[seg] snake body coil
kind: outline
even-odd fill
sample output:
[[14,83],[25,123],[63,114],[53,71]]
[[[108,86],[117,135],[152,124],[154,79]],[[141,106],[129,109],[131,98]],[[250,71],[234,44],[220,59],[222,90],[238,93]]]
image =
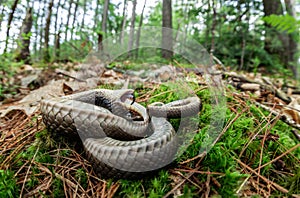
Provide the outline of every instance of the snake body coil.
[[57,133],[64,132],[70,134],[79,135],[81,139],[88,158],[92,163],[93,167],[101,177],[113,177],[117,178],[130,177],[135,173],[143,173],[159,169],[167,165],[173,161],[179,147],[179,141],[173,128],[166,118],[183,117],[189,116],[198,113],[200,108],[200,99],[197,97],[190,97],[186,99],[173,102],[160,106],[149,105],[147,109],[134,101],[133,90],[129,89],[123,90],[116,90],[97,89],[67,96],[45,100],[41,101],[41,111],[43,116],[43,120],[48,129]]

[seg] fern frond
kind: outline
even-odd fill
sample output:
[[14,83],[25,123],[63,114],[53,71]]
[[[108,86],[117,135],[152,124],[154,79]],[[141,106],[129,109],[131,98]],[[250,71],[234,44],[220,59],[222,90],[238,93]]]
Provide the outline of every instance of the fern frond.
[[285,31],[288,33],[292,33],[298,31],[300,26],[300,22],[290,15],[286,14],[287,15],[277,15],[271,14],[273,15],[266,16],[262,18],[262,20],[274,27],[279,31]]

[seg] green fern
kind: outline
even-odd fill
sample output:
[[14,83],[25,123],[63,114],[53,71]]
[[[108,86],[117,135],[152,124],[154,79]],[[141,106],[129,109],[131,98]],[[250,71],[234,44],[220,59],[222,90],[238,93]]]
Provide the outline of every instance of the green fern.
[[279,31],[285,31],[289,33],[293,33],[299,30],[300,26],[300,21],[295,19],[293,16],[287,14],[285,15],[275,15],[274,14],[267,16],[263,17],[263,21],[264,21],[274,27]]

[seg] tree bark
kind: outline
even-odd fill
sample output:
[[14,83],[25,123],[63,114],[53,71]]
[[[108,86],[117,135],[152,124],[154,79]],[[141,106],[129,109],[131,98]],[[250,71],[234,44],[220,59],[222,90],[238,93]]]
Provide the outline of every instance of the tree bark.
[[[55,18],[54,29],[55,27],[54,31],[56,34],[58,27],[58,18],[59,14],[58,14],[60,6],[61,6],[61,1],[59,1],[56,8],[56,12],[54,18]],[[64,1],[63,6],[65,3]]]
[[171,59],[171,58],[173,55],[173,46],[172,27],[172,1],[170,0],[163,0],[162,13],[162,57],[166,59]]
[[88,0],[83,0],[83,17],[81,23],[81,29],[83,29],[85,25],[85,18],[87,10],[87,5],[86,7],[87,1]]
[[132,14],[131,18],[130,31],[129,35],[128,48],[128,56],[130,57],[132,56],[132,52],[131,51],[133,47],[134,36],[135,26],[136,10],[136,6],[137,2],[138,1],[134,0],[131,2],[133,3]]
[[106,29],[107,25],[107,19],[109,4],[109,0],[105,0],[104,3],[103,13],[102,18],[102,30],[104,38],[106,37],[107,33],[107,27]]
[[[295,77],[298,78],[299,73],[300,71],[298,71],[297,66],[296,54],[298,50],[297,41],[297,37],[299,37],[299,30],[295,32],[288,34],[288,46],[286,49],[288,50],[287,55],[288,53],[288,66],[292,71]],[[293,0],[285,0],[286,10],[287,8],[287,13],[295,18],[298,16],[296,16],[295,7],[295,1]]]
[[122,13],[123,18],[121,27],[120,40],[120,44],[123,44],[124,40],[124,34],[126,23],[126,14],[127,4],[127,0],[124,0],[123,15]]
[[55,19],[54,28],[55,28],[54,32],[55,32],[54,51],[54,60],[56,61],[60,61],[60,40],[62,31],[61,30],[62,23],[58,24],[58,19],[59,15],[58,13],[60,9],[58,9],[62,6],[60,5],[65,5],[66,1],[67,0],[64,0],[64,2],[59,1],[56,8]]
[[2,27],[2,23],[4,16],[5,6],[3,6],[1,10],[0,16],[0,32],[2,28],[1,27]]
[[61,32],[59,30],[58,32],[55,36],[55,47],[54,45],[55,51],[55,59],[54,57],[55,61],[59,61],[60,59],[60,36]]
[[70,3],[68,10],[68,14],[67,19],[65,33],[65,41],[67,41],[69,28],[69,22],[71,15],[71,10],[73,2],[73,0],[71,0]]
[[9,16],[7,25],[6,38],[4,52],[4,55],[7,51],[8,44],[10,31],[11,25],[14,15],[16,8],[18,4],[19,0],[15,0],[11,8],[11,12]]
[[23,21],[19,37],[19,43],[18,41],[19,48],[17,53],[16,60],[19,61],[24,60],[24,63],[29,64],[30,64],[30,52],[29,48],[30,42],[30,38],[31,36],[29,35],[31,31],[33,21],[32,12],[32,8],[28,8],[26,14],[25,18]]
[[136,39],[136,47],[135,54],[135,58],[138,58],[139,48],[139,43],[140,39],[141,29],[143,22],[143,17],[146,4],[146,1],[148,0],[145,0],[144,3],[141,14],[141,16],[138,29]]
[[[297,75],[297,68],[295,62],[296,62],[295,58],[295,54],[297,49],[297,44],[293,34],[289,34],[285,32],[280,32],[278,31],[266,24],[266,33],[265,46],[265,50],[271,54],[277,54],[281,62],[284,66],[292,71],[294,76],[296,77]],[[283,13],[283,7],[280,0],[275,0],[271,1],[267,0],[263,0],[264,10],[265,16],[268,16],[273,14],[278,15],[282,15]],[[289,14],[293,14],[292,8],[291,10],[292,5],[291,1],[287,0],[284,2],[286,2],[287,10]],[[282,45],[276,45],[273,43],[279,40],[281,44]]]
[[98,42],[97,40],[98,44],[98,51],[103,52],[103,42],[102,44],[103,40],[103,33],[102,35],[99,31],[98,36]]
[[42,15],[40,21],[40,26],[37,22],[37,27],[39,30],[40,41],[39,48],[39,54],[42,60],[43,58],[44,53],[43,49],[44,43],[43,37],[44,39],[44,29],[43,27],[45,15],[47,7],[45,6],[47,1],[48,0],[44,0],[43,3],[44,6],[41,8],[39,9],[42,9]]
[[217,13],[215,5],[215,0],[212,0],[212,4],[213,16],[212,20],[211,33],[212,38],[211,41],[210,54],[212,58],[213,56],[213,55],[215,48],[215,31],[217,23]]
[[44,55],[43,57],[45,62],[49,62],[50,60],[49,45],[49,41],[50,27],[51,21],[52,9],[54,0],[52,0],[49,2],[48,9],[48,14],[46,19],[45,34],[44,41],[45,39],[44,46]]
[[73,16],[73,20],[71,30],[71,40],[73,40],[74,29],[75,27],[76,16],[78,8],[79,0],[77,0],[75,4],[75,6]]
[[99,17],[98,18],[99,12],[100,0],[97,0],[95,11],[94,20],[94,28],[93,26],[94,31],[98,31]]

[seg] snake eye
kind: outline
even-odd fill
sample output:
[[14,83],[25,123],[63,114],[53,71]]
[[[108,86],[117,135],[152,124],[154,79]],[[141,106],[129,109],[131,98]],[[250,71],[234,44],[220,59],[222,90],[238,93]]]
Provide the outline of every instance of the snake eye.
[[130,104],[132,105],[135,101],[135,97],[133,92],[131,91],[129,92],[127,92],[120,97],[121,102],[125,102],[127,99],[132,101]]

